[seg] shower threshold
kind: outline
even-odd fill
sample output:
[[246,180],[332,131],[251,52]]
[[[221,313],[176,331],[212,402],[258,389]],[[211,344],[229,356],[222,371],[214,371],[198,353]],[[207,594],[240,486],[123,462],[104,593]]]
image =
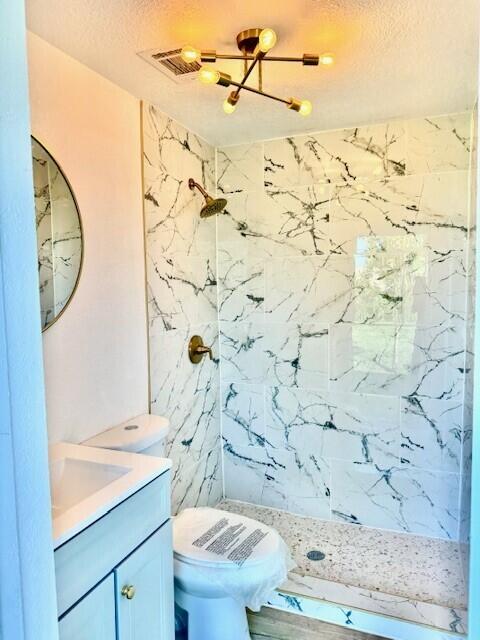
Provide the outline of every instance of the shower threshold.
[[462,569],[461,549],[458,543],[439,539],[299,516],[280,510],[223,499],[217,508],[245,515],[275,528],[287,543],[297,566],[289,573],[288,580],[281,586],[280,591],[394,618],[452,633],[466,634],[466,592]]

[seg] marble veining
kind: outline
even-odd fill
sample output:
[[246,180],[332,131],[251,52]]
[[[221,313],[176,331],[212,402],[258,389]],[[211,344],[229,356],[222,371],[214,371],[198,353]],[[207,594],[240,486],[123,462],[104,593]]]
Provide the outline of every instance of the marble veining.
[[471,523],[470,518],[471,488],[472,454],[473,407],[474,383],[475,334],[476,266],[476,218],[478,187],[478,163],[477,159],[478,147],[478,103],[474,110],[472,133],[471,180],[466,267],[467,273],[466,341],[465,366],[465,391],[463,413],[463,433],[461,454],[461,484],[460,507],[460,521],[459,534],[461,546],[464,575],[467,585],[469,580],[470,536]]
[[457,541],[467,508],[459,508],[460,490],[468,496],[468,473],[461,468],[462,459],[467,461],[471,410],[465,386],[471,372],[471,344],[467,346],[467,326],[473,314],[466,301],[472,293],[470,194],[471,113],[461,113],[304,135],[217,150],[217,189],[229,197],[227,209],[217,220],[218,248],[217,281],[221,371],[221,411],[226,497],[292,511],[299,514]]
[[409,140],[407,159],[408,168],[410,172],[444,171],[468,168],[468,161],[469,153],[472,149],[471,122],[469,118],[462,118],[455,115],[447,115],[407,121],[407,133]]
[[[199,214],[203,199],[187,187],[190,176],[212,191],[215,185],[215,150],[203,140],[163,114],[151,105],[143,104],[144,186],[147,284],[151,397],[151,413],[170,417],[170,430],[166,453],[172,460],[172,509],[174,513],[185,507],[216,504],[222,493],[220,435],[219,366],[216,253],[216,232],[214,219],[201,220]],[[188,342],[193,334],[200,334],[216,355],[213,361],[205,360],[198,366],[192,366],[187,355]]]
[[[299,595],[286,590],[274,592],[267,605],[275,611],[280,610],[336,625],[348,634],[353,630],[375,634],[379,631],[387,637],[399,640],[455,640],[466,637],[457,619],[456,610],[451,615],[452,624],[458,631],[453,631],[448,623],[448,631],[440,625],[434,626],[435,622],[438,618],[438,608],[435,608],[434,615],[424,615],[423,607],[418,616],[414,616],[414,620],[392,616],[382,606],[383,595],[381,597],[379,610],[373,613],[360,607],[340,604],[315,596],[303,594]],[[374,600],[370,598],[369,603],[371,609]],[[432,605],[428,605],[429,613]]]
[[61,312],[68,302],[76,285],[79,275],[82,258],[82,232],[77,209],[69,186],[55,162],[42,146],[33,139],[32,152],[35,211],[37,238],[38,269],[42,328],[48,326]]
[[[283,511],[228,500],[224,500],[217,507],[254,518],[278,530],[289,546],[297,564],[280,590],[338,603],[347,607],[355,607],[416,622],[459,633],[466,633],[466,593],[462,572],[459,546],[453,542],[387,531],[296,516]],[[310,561],[306,553],[313,548],[321,550],[326,556],[322,561]]]
[[[329,621],[358,629],[366,610],[390,622],[415,623],[444,639],[466,633],[466,592],[462,566],[468,557],[468,512],[471,447],[473,328],[473,260],[475,235],[469,209],[471,114],[465,113],[324,132],[216,150],[150,105],[143,105],[146,257],[152,412],[170,416],[171,426],[166,452],[172,460],[172,511],[192,506],[219,504],[221,508],[242,513],[277,528],[292,549],[297,565],[270,605],[301,613],[322,610]],[[186,186],[189,176],[228,198],[227,208],[215,218],[200,220],[201,197]],[[196,332],[213,348],[215,358],[194,368],[185,356],[189,339]],[[320,550],[326,557],[317,563],[306,557],[311,548]]]
[[327,182],[345,183],[372,176],[404,175],[406,171],[406,146],[405,127],[401,122],[388,125],[380,125],[325,132],[316,135],[300,136],[273,141],[265,143],[265,186],[286,186],[294,184],[307,184]]

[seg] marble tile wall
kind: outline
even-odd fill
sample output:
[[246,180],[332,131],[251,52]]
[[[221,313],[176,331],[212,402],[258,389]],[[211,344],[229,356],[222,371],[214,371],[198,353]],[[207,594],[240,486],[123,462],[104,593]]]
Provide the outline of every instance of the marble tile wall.
[[[215,149],[150,105],[143,104],[144,185],[147,287],[149,334],[151,412],[170,417],[170,430],[167,452],[174,462],[172,502],[173,513],[184,507],[216,504],[222,495],[220,443],[218,332],[215,219],[200,220],[199,214],[203,199],[187,187],[190,176],[210,191],[215,189]],[[188,342],[194,334],[202,335],[206,344],[212,345],[216,357],[213,361],[205,360],[197,366],[191,364],[187,355]]]
[[299,514],[450,539],[459,538],[461,467],[466,432],[464,399],[468,281],[468,220],[471,113],[451,115],[341,130],[217,149],[217,191],[229,199],[227,210],[217,218],[218,312],[220,330],[222,427],[225,497],[285,509]]
[[474,353],[475,308],[476,286],[475,280],[476,258],[476,224],[478,167],[477,162],[478,136],[478,105],[475,106],[472,121],[472,147],[470,171],[470,185],[469,232],[467,244],[467,284],[466,343],[465,374],[464,421],[463,428],[464,432],[462,452],[461,482],[460,521],[460,539],[462,552],[465,581],[468,586],[469,570],[470,520],[472,453],[473,410],[474,376]]

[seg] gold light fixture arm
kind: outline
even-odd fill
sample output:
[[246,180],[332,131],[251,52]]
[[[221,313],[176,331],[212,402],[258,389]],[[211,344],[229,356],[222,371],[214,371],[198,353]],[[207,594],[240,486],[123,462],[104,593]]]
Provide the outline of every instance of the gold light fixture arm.
[[[297,104],[300,105],[301,102],[292,98],[288,100],[265,92],[264,91],[233,80],[228,74],[218,72],[218,77],[217,84],[227,87],[232,85],[237,87],[237,91],[231,93],[229,97],[232,104],[236,104],[238,101],[238,94],[241,89],[260,95],[285,104],[297,111],[300,110],[300,106],[297,108]],[[192,179],[189,183],[190,188],[193,189],[195,185],[194,181]]]
[[[261,59],[267,62],[300,62],[305,66],[319,66],[319,56],[312,54],[303,54],[303,57],[275,56],[266,55]],[[213,55],[203,55],[207,52],[202,52],[201,61],[204,62],[214,62],[218,59],[229,60],[235,60],[252,61],[256,59],[256,55],[226,54],[220,54],[213,51]]]
[[272,94],[267,93],[262,90],[257,89],[253,87],[230,80],[230,84],[234,86],[238,87],[238,90],[243,89],[250,92],[258,94],[276,101],[281,102],[285,104],[290,105],[291,101],[275,96]]
[[[185,61],[199,60],[209,63],[214,62],[219,59],[226,60],[238,60],[243,61],[243,79],[239,82],[234,81],[229,74],[207,67],[201,67],[199,74],[200,80],[206,84],[218,84],[225,87],[232,86],[237,88],[232,91],[225,100],[223,106],[225,113],[230,114],[234,112],[242,90],[251,92],[281,103],[304,116],[309,115],[312,111],[312,103],[308,100],[299,100],[295,98],[285,99],[263,91],[264,62],[295,62],[307,66],[329,65],[333,64],[333,54],[320,55],[304,53],[301,57],[295,56],[274,56],[270,54],[277,41],[277,34],[270,28],[263,29],[257,28],[243,30],[237,36],[237,44],[241,54],[227,54],[214,51],[200,51],[188,45],[182,49],[182,56]],[[247,81],[258,63],[258,89],[247,85]]]
[[252,63],[248,68],[245,74],[243,79],[240,83],[236,83],[232,82],[231,83],[238,87],[236,91],[232,95],[232,99],[238,99],[241,89],[245,87],[245,84],[250,75],[257,63],[260,64],[261,60],[265,57],[265,53],[263,52],[257,47]]

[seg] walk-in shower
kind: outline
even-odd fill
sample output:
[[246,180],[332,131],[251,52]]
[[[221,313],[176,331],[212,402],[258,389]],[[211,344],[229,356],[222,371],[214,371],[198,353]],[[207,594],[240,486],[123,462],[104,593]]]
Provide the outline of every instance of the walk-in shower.
[[229,198],[228,214],[217,223],[219,326],[225,507],[274,526],[289,543],[298,565],[284,586],[284,602],[303,612],[329,601],[335,619],[346,625],[344,610],[360,629],[364,610],[417,625],[428,625],[446,634],[466,632],[466,576],[461,565],[468,552],[472,360],[475,171],[471,169],[476,141],[472,111],[436,117],[418,118],[285,138],[217,150],[217,190]]
[[[270,605],[398,640],[452,640],[466,635],[470,500],[474,302],[476,115],[471,111],[404,119],[217,148],[188,133],[151,106],[145,106],[146,208],[152,396],[151,412],[168,416],[177,430],[167,452],[175,462],[172,501],[174,513],[188,506],[220,505],[274,527],[288,543],[297,565]],[[185,166],[189,175],[201,176],[207,191],[228,199],[228,207],[215,219],[215,226],[199,224],[197,199],[185,197]],[[194,368],[186,357],[188,340],[200,330],[215,357]],[[189,140],[190,154],[157,155],[161,140],[158,131]],[[166,156],[172,173],[165,175]]]

